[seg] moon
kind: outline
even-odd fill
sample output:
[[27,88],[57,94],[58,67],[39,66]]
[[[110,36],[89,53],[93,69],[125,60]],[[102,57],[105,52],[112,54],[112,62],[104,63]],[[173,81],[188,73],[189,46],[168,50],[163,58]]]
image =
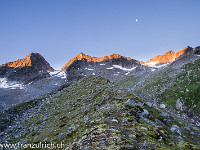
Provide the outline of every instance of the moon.
[[138,19],[136,19],[136,22],[138,22]]

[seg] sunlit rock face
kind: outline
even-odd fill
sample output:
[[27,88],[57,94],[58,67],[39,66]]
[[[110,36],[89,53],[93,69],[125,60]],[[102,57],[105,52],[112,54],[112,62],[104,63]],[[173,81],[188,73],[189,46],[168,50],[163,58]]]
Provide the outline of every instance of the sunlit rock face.
[[172,50],[165,53],[166,54],[156,56],[151,59],[143,64],[148,65],[153,65],[157,64],[157,65],[161,64],[168,63],[172,62],[185,53],[185,51],[189,48],[184,48],[186,49],[180,50],[180,51],[176,53],[173,51]]
[[41,54],[37,53],[30,53],[30,54],[23,58],[16,61],[6,63],[1,65],[0,68],[0,76],[1,78],[5,77],[9,79],[10,80],[17,81],[30,82],[30,81],[38,78],[42,78],[46,76],[48,76],[48,71],[54,71],[54,70],[50,65],[44,58]]

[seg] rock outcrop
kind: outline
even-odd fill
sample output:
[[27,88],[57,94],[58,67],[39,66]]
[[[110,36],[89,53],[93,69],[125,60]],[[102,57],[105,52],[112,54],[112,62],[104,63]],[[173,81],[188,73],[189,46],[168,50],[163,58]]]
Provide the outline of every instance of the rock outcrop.
[[5,77],[9,79],[10,80],[17,81],[30,82],[30,81],[38,78],[42,78],[46,76],[48,76],[48,71],[52,71],[54,70],[50,65],[44,58],[41,54],[37,53],[30,53],[30,54],[23,58],[16,61],[6,63],[1,65],[0,68],[0,77]]
[[195,54],[200,55],[200,46],[196,47],[195,46],[194,53]]

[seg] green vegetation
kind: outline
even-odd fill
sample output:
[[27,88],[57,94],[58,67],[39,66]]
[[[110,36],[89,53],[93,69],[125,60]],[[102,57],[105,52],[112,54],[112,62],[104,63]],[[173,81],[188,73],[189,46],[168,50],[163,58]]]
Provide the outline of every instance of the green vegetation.
[[[160,114],[164,111],[154,107],[150,107],[146,104],[140,105],[138,103],[143,101],[126,90],[119,88],[113,83],[103,77],[90,76],[81,79],[73,83],[66,88],[49,98],[43,100],[35,109],[34,115],[26,116],[25,120],[21,122],[18,128],[11,128],[9,134],[15,134],[15,136],[6,140],[10,142],[33,143],[45,142],[50,143],[64,143],[66,149],[117,149],[181,149],[184,147],[199,148],[198,143],[200,138],[199,129],[193,129],[192,127],[188,130],[184,129],[187,127],[187,123],[180,119],[170,115],[166,117]],[[173,124],[180,126],[180,132],[183,133],[182,140],[179,139],[179,134],[170,130]],[[134,105],[128,101],[132,100],[136,104]],[[192,137],[190,133],[192,131],[195,133]]]
[[[193,63],[189,63],[180,68],[173,67],[176,66],[178,62],[173,62],[170,66],[163,69],[161,69],[155,72],[144,75],[145,76],[144,78],[143,75],[136,76],[132,76],[122,79],[121,80],[117,82],[117,85],[122,88],[126,88],[131,89],[137,94],[140,96],[152,101],[166,103],[169,107],[176,108],[176,102],[178,98],[181,98],[183,102],[184,106],[184,111],[187,112],[189,108],[193,108],[195,112],[195,114],[199,116],[200,100],[200,58]],[[182,57],[183,61],[188,57]],[[143,77],[143,80],[141,80],[142,78]]]
[[162,100],[166,102],[166,103],[175,107],[176,100],[181,97],[184,103],[187,108],[194,108],[195,112],[198,113],[199,113],[200,103],[200,59],[191,64],[192,63],[190,63],[182,67],[183,71],[177,76],[175,81],[173,85],[169,88],[165,90],[162,94]]

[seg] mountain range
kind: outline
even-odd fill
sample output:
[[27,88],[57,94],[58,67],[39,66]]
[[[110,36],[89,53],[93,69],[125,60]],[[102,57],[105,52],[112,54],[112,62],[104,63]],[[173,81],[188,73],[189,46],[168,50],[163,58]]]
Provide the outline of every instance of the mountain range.
[[117,54],[101,57],[94,57],[81,53],[71,59],[58,71],[52,68],[42,55],[38,53],[32,53],[19,60],[2,64],[0,67],[0,123],[1,130],[0,137],[0,143],[8,143],[17,142],[24,143],[35,142],[33,143],[46,142],[65,143],[64,148],[69,149],[200,149],[200,115],[199,111],[200,105],[200,46],[193,48],[188,46],[176,53],[171,50],[162,55],[156,56],[145,62],[137,60]]

